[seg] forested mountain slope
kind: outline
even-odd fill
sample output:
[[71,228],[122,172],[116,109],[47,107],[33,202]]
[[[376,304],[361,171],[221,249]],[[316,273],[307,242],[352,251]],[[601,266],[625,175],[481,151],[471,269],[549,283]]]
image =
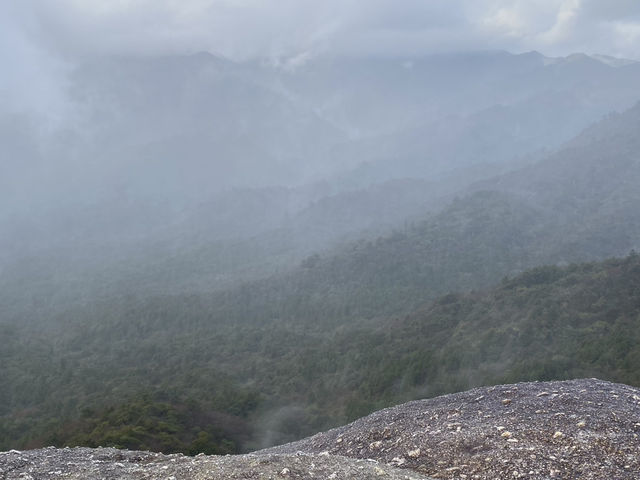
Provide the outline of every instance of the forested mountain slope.
[[[616,66],[585,55],[551,59],[534,52],[516,56],[501,51],[470,54],[424,56],[404,64],[390,58],[317,58],[295,69],[230,61],[207,54],[140,59],[119,57],[81,61],[70,80],[74,93],[68,102],[75,119],[64,132],[40,133],[36,119],[0,116],[0,128],[5,151],[0,206],[0,314],[6,318],[42,317],[73,304],[127,294],[151,295],[220,290],[290,269],[316,250],[323,254],[358,237],[387,237],[391,228],[407,234],[409,224],[445,207],[456,192],[462,199],[472,190],[497,190],[524,196],[524,206],[544,210],[544,222],[567,224],[562,252],[491,269],[501,274],[541,263],[625,254],[633,242],[635,191],[634,177],[619,162],[593,171],[592,177],[610,191],[603,206],[578,205],[593,186],[575,172],[583,169],[581,149],[596,162],[625,146],[637,125],[626,113],[595,126],[582,136],[594,135],[594,148],[569,145],[542,166],[468,189],[469,183],[534,161],[610,110],[627,108],[635,99],[640,69],[635,62]],[[484,284],[471,273],[456,281],[460,288]],[[428,269],[430,251],[412,246],[426,261],[417,261],[417,269]],[[628,190],[612,190],[617,177],[627,180]],[[429,284],[422,279],[402,288],[420,290]],[[571,178],[576,178],[580,198],[573,194]],[[625,137],[607,145],[604,136]],[[312,183],[301,185],[291,179],[303,177]],[[528,179],[543,176],[542,181],[528,185]],[[615,228],[616,240],[607,236]]]
[[[426,219],[409,218],[392,234],[372,237],[313,254],[285,272],[203,292],[201,287],[224,269],[225,255],[255,255],[245,264],[254,267],[288,251],[279,250],[288,232],[319,237],[339,224],[350,225],[352,214],[360,219],[359,228],[376,230],[375,215],[365,197],[379,200],[391,191],[397,208],[437,205],[441,197],[421,193],[424,181],[392,182],[383,187],[319,197],[295,214],[289,229],[279,229],[266,222],[256,237],[244,236],[240,248],[225,250],[206,242],[207,226],[185,218],[185,223],[202,227],[205,241],[191,251],[160,250],[159,268],[140,273],[123,259],[116,267],[129,268],[136,274],[119,277],[99,268],[84,281],[104,285],[108,294],[83,296],[80,302],[58,302],[56,284],[67,281],[65,268],[42,270],[28,258],[0,271],[3,291],[0,348],[0,416],[0,447],[35,446],[50,443],[112,444],[169,451],[233,451],[294,439],[398,400],[462,389],[474,384],[593,375],[637,385],[638,256],[596,264],[573,264],[623,255],[640,246],[639,152],[640,106],[603,120],[557,152],[528,167],[478,184]],[[160,294],[135,288],[155,275],[165,287],[191,273],[202,278],[183,294]],[[289,190],[259,190],[249,204],[287,205]],[[80,250],[52,260],[63,266],[67,257],[84,262]],[[380,218],[392,222],[394,212],[380,207]],[[120,286],[119,296],[106,288],[112,284]],[[213,257],[224,268],[211,268]],[[230,221],[229,230],[244,226]],[[226,224],[224,211],[216,221]],[[547,267],[521,272],[546,263]]]
[[392,235],[356,242],[336,250],[308,257],[296,271],[241,286],[238,292],[220,295],[215,304],[228,318],[255,315],[266,320],[272,316],[290,318],[308,317],[339,321],[361,316],[371,317],[409,311],[418,304],[443,293],[484,287],[496,282],[501,278],[541,264],[561,264],[623,255],[640,246],[640,195],[636,186],[640,184],[640,142],[636,133],[640,128],[640,104],[623,114],[611,116],[592,127],[562,149],[532,166],[474,185],[475,192],[456,199],[438,213],[423,221],[413,219],[407,222]]
[[[574,262],[622,255],[639,246],[640,228],[640,142],[636,133],[640,130],[640,104],[625,113],[612,116],[593,126],[556,153],[529,167],[474,185],[475,192],[457,199],[438,214],[425,221],[412,224],[393,235],[359,243],[336,254],[309,258],[304,268],[291,276],[291,288],[281,290],[296,292],[294,285],[305,285],[309,291],[320,292],[331,290],[331,295],[324,295],[325,304],[340,304],[345,308],[371,308],[357,312],[366,315],[398,310],[430,295],[485,286],[504,276],[541,264]],[[265,288],[274,288],[281,279],[272,279]]]
[[639,385],[640,260],[635,254],[624,259],[562,267],[540,267],[518,276],[489,291],[446,295],[411,314],[335,323],[316,317],[265,316],[249,310],[235,318],[219,314],[216,299],[191,296],[124,300],[117,308],[105,303],[71,311],[59,320],[60,329],[40,335],[6,327],[1,331],[2,359],[2,448],[72,443],[121,445],[130,448],[217,452],[277,443],[297,438],[398,401],[465,389],[471,386],[512,381],[594,376]]
[[556,153],[534,165],[478,184],[476,188],[498,190],[518,195],[526,199],[531,205],[553,214],[566,224],[565,241],[577,253],[592,256],[618,254],[635,246],[634,242],[640,232],[640,194],[637,187],[640,183],[640,103],[622,114],[613,114],[592,126]]

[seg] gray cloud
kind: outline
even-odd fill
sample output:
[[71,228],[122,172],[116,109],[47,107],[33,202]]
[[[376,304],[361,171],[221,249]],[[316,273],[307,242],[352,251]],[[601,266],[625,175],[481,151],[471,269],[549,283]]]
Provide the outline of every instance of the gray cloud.
[[472,0],[119,0],[23,0],[19,2],[0,2],[0,60],[7,66],[0,80],[0,101],[11,109],[32,109],[46,114],[62,112],[66,67],[78,56],[106,54],[156,55],[206,51],[235,59],[266,58],[294,66],[320,53],[350,54],[382,54],[409,57],[427,53],[467,50],[500,49],[516,52],[538,50],[547,55],[566,55],[574,52],[597,53],[640,59],[640,2],[634,0]]
[[307,51],[346,53],[386,52],[392,54],[412,54],[452,50],[494,48],[516,51],[536,49],[551,55],[564,55],[575,51],[594,52],[640,58],[640,4],[635,0],[538,0],[431,0],[279,0],[275,3],[264,0],[124,0],[116,2],[77,0],[26,0],[38,19],[44,40],[66,54],[119,53],[183,53],[204,50],[235,58],[291,56]]
[[0,2],[0,60],[3,66],[3,71],[0,77],[0,101],[3,113],[27,110],[38,111],[54,120],[54,116],[62,113],[64,101],[62,92],[66,75],[66,65],[59,57],[44,48],[45,43],[37,40],[31,33],[38,28],[31,11],[22,4],[15,2]]

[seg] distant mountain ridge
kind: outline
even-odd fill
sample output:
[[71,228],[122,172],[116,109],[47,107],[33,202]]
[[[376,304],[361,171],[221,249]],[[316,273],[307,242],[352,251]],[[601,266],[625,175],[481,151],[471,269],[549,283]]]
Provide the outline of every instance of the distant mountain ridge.
[[[120,265],[136,265],[136,270],[156,269],[152,259],[188,255],[206,259],[206,249],[232,251],[229,255],[241,258],[247,244],[267,232],[274,247],[265,251],[275,259],[246,267],[241,275],[215,266],[197,279],[184,281],[189,288],[210,282],[218,289],[239,281],[288,268],[307,253],[299,244],[323,251],[359,235],[382,235],[421,215],[419,210],[439,209],[457,191],[464,195],[467,184],[509,171],[546,156],[593,121],[614,110],[622,110],[637,101],[640,70],[637,63],[615,67],[583,55],[551,60],[537,52],[515,55],[504,52],[477,52],[402,59],[382,57],[314,57],[293,70],[258,62],[237,63],[205,53],[188,56],[95,58],[79,64],[70,79],[70,109],[75,113],[68,128],[45,135],[31,117],[1,118],[0,134],[7,156],[0,169],[0,227],[7,233],[0,238],[0,265],[16,257],[49,268],[41,256],[61,258],[61,264],[78,265],[82,276],[96,276],[91,259],[103,258],[110,277],[128,274]],[[340,216],[366,200],[382,210],[385,196],[398,198],[393,182],[424,182],[425,194],[399,202],[397,216],[385,213],[378,223],[374,214],[351,225]],[[295,232],[308,230],[314,219],[325,225],[313,239]],[[286,235],[300,240],[294,243],[281,239]],[[68,259],[69,251],[78,252],[76,260]],[[222,210],[237,218],[224,220]],[[283,189],[279,200],[271,193]],[[77,277],[76,271],[62,276]]]
[[[68,228],[64,231],[74,242],[64,249],[55,248],[10,264],[0,274],[6,296],[15,291],[22,296],[31,282],[55,298],[92,296],[96,290],[105,296],[132,291],[149,294],[219,290],[281,272],[265,283],[285,286],[291,278],[317,287],[336,274],[336,285],[345,282],[344,291],[364,298],[381,288],[403,293],[390,303],[373,294],[369,312],[384,308],[389,313],[405,302],[404,309],[410,309],[427,296],[435,296],[453,290],[474,288],[540,264],[582,261],[624,255],[640,245],[640,208],[638,152],[640,148],[640,105],[620,114],[612,114],[587,129],[557,151],[523,167],[469,185],[470,178],[438,182],[418,179],[390,181],[364,189],[341,191],[330,185],[298,189],[277,188],[233,191],[184,212],[171,223],[146,213],[147,224],[136,224],[136,213],[131,214],[132,238],[118,237],[113,215],[95,215],[91,221],[104,220],[91,235],[99,242],[94,250],[81,246],[89,234]],[[48,286],[48,277],[71,267],[80,269]],[[314,252],[320,254],[312,269],[294,267]],[[157,221],[152,240],[145,243],[143,231]],[[55,258],[64,259],[73,250],[74,260],[63,267]],[[363,236],[375,241],[353,242]],[[105,270],[102,259],[109,260]]]
[[[640,142],[636,133],[640,130],[640,104],[622,114],[614,115],[590,128],[567,145],[540,162],[471,186],[471,193],[461,197],[427,220],[411,224],[392,235],[360,243],[319,257],[311,269],[301,268],[290,277],[293,285],[304,285],[312,291],[322,290],[327,283],[335,290],[344,292],[345,301],[351,295],[353,305],[367,305],[367,315],[411,306],[410,298],[419,299],[452,291],[478,288],[537,265],[552,263],[562,264],[624,255],[634,249],[639,249],[640,227]],[[268,281],[271,289],[281,280],[285,286],[289,282],[275,278]],[[382,297],[373,292],[387,292]]]
[[[636,86],[640,81],[640,65],[635,62],[616,67],[582,54],[554,60],[535,52],[513,55],[506,52],[478,52],[402,59],[379,57],[316,57],[292,71],[257,62],[238,63],[204,53],[188,56],[95,58],[79,64],[69,80],[69,109],[75,113],[64,130],[49,138],[37,131],[36,121],[9,119],[0,131],[10,160],[14,154],[29,159],[27,166],[9,165],[21,173],[13,178],[40,185],[50,175],[51,184],[44,183],[38,196],[60,195],[60,187],[91,199],[107,200],[117,191],[136,201],[149,197],[155,200],[203,201],[213,192],[236,186],[250,187],[300,184],[368,165],[369,175],[377,182],[405,176],[428,176],[480,162],[501,161],[559,145],[608,112],[626,109],[638,100]],[[5,192],[13,192],[15,188],[8,184]]]

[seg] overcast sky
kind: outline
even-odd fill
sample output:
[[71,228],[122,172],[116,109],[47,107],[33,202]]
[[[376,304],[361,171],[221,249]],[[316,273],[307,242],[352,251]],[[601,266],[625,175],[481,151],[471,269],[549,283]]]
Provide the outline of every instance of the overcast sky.
[[63,54],[126,53],[186,53],[196,51],[208,51],[234,58],[265,56],[290,56],[306,52],[367,53],[380,51],[403,56],[428,52],[473,49],[503,49],[516,52],[536,49],[548,55],[565,55],[576,51],[640,58],[640,2],[636,0],[139,0],[4,0],[0,11],[4,33],[2,39],[5,44],[18,35],[25,35],[28,41]]
[[191,53],[204,50],[238,60],[258,57],[281,58],[308,58],[321,53],[350,54],[380,53],[408,57],[426,53],[467,50],[500,49],[516,52],[536,50],[550,56],[566,55],[575,52],[598,53],[640,60],[640,1],[635,0],[1,0],[0,5],[0,59],[5,67],[0,82],[0,101],[21,102],[25,84],[30,87],[30,98],[53,98],[49,92],[57,83],[51,79],[64,78],[64,65],[78,55]]

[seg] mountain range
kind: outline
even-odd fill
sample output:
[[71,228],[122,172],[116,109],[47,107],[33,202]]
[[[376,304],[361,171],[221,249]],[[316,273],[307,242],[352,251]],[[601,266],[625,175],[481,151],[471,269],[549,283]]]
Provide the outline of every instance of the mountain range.
[[203,54],[186,57],[100,59],[81,64],[70,79],[73,111],[63,129],[46,133],[32,117],[4,118],[1,130],[9,160],[3,162],[0,277],[0,448],[35,447],[47,444],[113,445],[162,451],[230,453],[294,440],[399,401],[461,390],[483,384],[593,376],[639,386],[637,341],[640,217],[638,64],[582,55],[559,58],[491,52],[406,59],[366,58],[313,59],[301,65],[238,63]]

